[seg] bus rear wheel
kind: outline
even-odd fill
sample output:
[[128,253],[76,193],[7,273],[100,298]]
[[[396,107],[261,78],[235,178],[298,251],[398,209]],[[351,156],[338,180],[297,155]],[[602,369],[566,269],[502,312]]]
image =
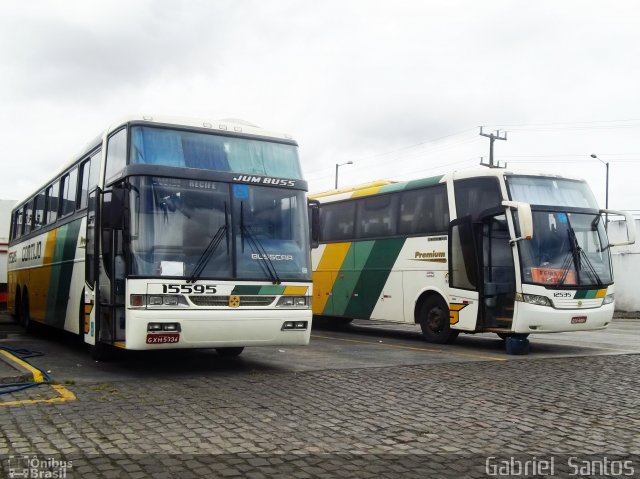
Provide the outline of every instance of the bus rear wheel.
[[424,338],[429,342],[439,344],[445,344],[452,343],[457,337],[459,332],[450,328],[449,309],[444,301],[440,298],[432,296],[426,299],[422,304],[419,311],[419,321]]
[[30,319],[30,315],[28,294],[25,293],[22,298],[20,306],[19,322],[24,328],[28,333],[33,333],[35,329],[35,323]]
[[234,357],[238,356],[243,352],[244,348],[245,347],[225,347],[221,348],[216,348],[216,351],[219,356],[224,357]]

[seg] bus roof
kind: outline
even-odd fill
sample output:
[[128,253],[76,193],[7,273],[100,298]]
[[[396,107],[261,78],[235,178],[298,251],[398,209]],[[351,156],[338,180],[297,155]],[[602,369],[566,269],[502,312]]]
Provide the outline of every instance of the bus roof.
[[129,115],[115,122],[89,142],[59,168],[55,172],[46,183],[22,198],[14,207],[17,207],[46,187],[51,181],[101,145],[104,139],[116,130],[130,123],[164,126],[172,126],[199,129],[203,131],[220,132],[228,134],[268,139],[297,144],[289,134],[267,130],[261,128],[249,122],[239,119],[207,119],[171,116],[149,115]]
[[457,180],[462,179],[482,177],[497,177],[507,175],[525,175],[572,180],[579,181],[585,181],[581,178],[577,177],[530,170],[518,170],[498,168],[486,168],[459,169],[443,175],[429,177],[401,182],[389,180],[380,180],[343,188],[336,190],[331,190],[308,195],[312,199],[318,199],[329,202],[342,200],[350,198],[360,197],[395,191],[418,188],[443,183],[450,179]]

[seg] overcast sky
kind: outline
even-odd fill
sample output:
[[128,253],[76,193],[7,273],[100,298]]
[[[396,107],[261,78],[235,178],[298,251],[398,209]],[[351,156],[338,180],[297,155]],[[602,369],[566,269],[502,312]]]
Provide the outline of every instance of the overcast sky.
[[600,203],[604,207],[605,166],[588,156],[593,153],[611,164],[610,208],[640,210],[640,190],[635,182],[640,169],[640,6],[635,1],[449,1],[306,0],[72,1],[1,0],[0,7],[0,136],[2,156],[0,198],[20,200],[46,181],[50,174],[113,121],[132,113],[244,119],[269,129],[289,132],[299,141],[303,168],[312,192],[332,188],[336,162],[355,162],[340,168],[340,186],[381,178],[404,180],[470,167],[488,156],[488,139],[478,136],[478,126],[508,130],[508,141],[496,141],[496,158],[516,167],[579,175],[589,181]]

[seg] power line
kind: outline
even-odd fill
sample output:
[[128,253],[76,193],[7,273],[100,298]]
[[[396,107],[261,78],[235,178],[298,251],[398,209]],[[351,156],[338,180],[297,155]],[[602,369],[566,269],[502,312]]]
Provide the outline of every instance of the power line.
[[[414,149],[431,143],[435,143],[449,138],[462,135],[474,130],[470,128],[458,132],[427,140],[417,143],[400,147],[395,149],[384,152],[366,156],[356,159],[350,159],[355,163],[359,163],[368,161],[372,159],[383,157],[408,150]],[[433,149],[438,150],[447,149],[476,140],[475,137],[473,140],[467,139],[462,139],[455,142],[440,146],[435,145],[430,149],[426,150],[421,150],[421,153],[426,153],[432,151]],[[324,168],[316,170],[311,170],[309,173],[319,172],[324,170]]]

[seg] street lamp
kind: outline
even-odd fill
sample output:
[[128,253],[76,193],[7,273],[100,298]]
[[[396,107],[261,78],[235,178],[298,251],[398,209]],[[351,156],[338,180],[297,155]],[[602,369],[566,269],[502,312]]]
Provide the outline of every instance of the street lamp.
[[[605,202],[605,209],[608,209],[609,187],[609,162],[606,162],[601,159],[595,154],[594,154],[589,155],[593,158],[598,160],[606,166],[606,179]],[[608,225],[608,215],[605,215],[605,229]]]
[[335,175],[335,189],[338,189],[338,171],[340,166],[349,165],[353,164],[353,161],[347,161],[349,162],[342,163],[338,163],[334,166],[336,166]]

